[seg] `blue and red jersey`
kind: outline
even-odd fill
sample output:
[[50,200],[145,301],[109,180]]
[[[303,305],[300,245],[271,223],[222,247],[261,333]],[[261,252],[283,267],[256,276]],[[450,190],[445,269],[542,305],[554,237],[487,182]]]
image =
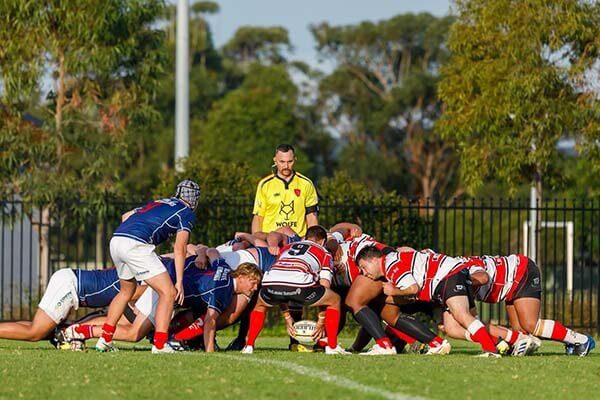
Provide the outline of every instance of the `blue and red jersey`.
[[195,222],[195,215],[192,209],[187,206],[182,200],[175,198],[168,198],[155,201],[135,209],[133,214],[116,229],[113,236],[126,237],[148,244],[157,245],[165,241],[170,236],[182,230],[191,232]]

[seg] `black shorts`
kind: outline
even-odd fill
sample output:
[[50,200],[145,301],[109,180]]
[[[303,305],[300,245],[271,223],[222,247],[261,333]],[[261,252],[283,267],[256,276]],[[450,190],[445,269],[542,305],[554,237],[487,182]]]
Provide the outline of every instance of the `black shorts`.
[[528,263],[526,273],[518,285],[510,300],[505,303],[511,305],[516,299],[523,298],[532,298],[541,299],[541,275],[540,270],[536,263],[532,260],[528,258]]
[[445,278],[438,284],[432,297],[432,300],[444,306],[446,305],[446,300],[452,297],[461,296],[468,296],[469,308],[474,308],[475,306],[474,297],[472,289],[472,284],[468,270],[469,269],[464,269],[459,272]]
[[318,285],[307,287],[298,287],[277,285],[275,286],[264,286],[261,288],[259,293],[261,298],[268,304],[272,306],[283,304],[294,307],[295,306],[308,306],[312,305],[323,298],[326,292],[326,288],[320,285]]

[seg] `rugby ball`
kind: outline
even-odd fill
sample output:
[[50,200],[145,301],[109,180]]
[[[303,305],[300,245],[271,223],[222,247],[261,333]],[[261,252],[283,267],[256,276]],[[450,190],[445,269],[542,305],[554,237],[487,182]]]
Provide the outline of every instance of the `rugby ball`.
[[313,333],[315,332],[316,326],[316,322],[309,320],[300,320],[302,321],[295,322],[293,326],[297,334],[293,337],[299,342],[303,344],[314,344],[315,342],[312,337]]

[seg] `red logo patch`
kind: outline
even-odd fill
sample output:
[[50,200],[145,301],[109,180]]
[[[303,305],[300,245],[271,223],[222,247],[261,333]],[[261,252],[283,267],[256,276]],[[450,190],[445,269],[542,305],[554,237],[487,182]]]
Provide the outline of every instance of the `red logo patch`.
[[299,197],[301,193],[300,189],[294,189],[294,193],[297,194],[295,195]]

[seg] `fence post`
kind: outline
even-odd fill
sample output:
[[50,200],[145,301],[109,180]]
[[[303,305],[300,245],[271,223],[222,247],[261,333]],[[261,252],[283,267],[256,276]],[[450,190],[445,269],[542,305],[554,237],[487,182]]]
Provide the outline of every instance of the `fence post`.
[[433,219],[432,230],[433,228],[432,237],[432,247],[435,251],[439,251],[439,209],[440,197],[437,191],[434,193],[433,200],[434,210],[433,215]]

